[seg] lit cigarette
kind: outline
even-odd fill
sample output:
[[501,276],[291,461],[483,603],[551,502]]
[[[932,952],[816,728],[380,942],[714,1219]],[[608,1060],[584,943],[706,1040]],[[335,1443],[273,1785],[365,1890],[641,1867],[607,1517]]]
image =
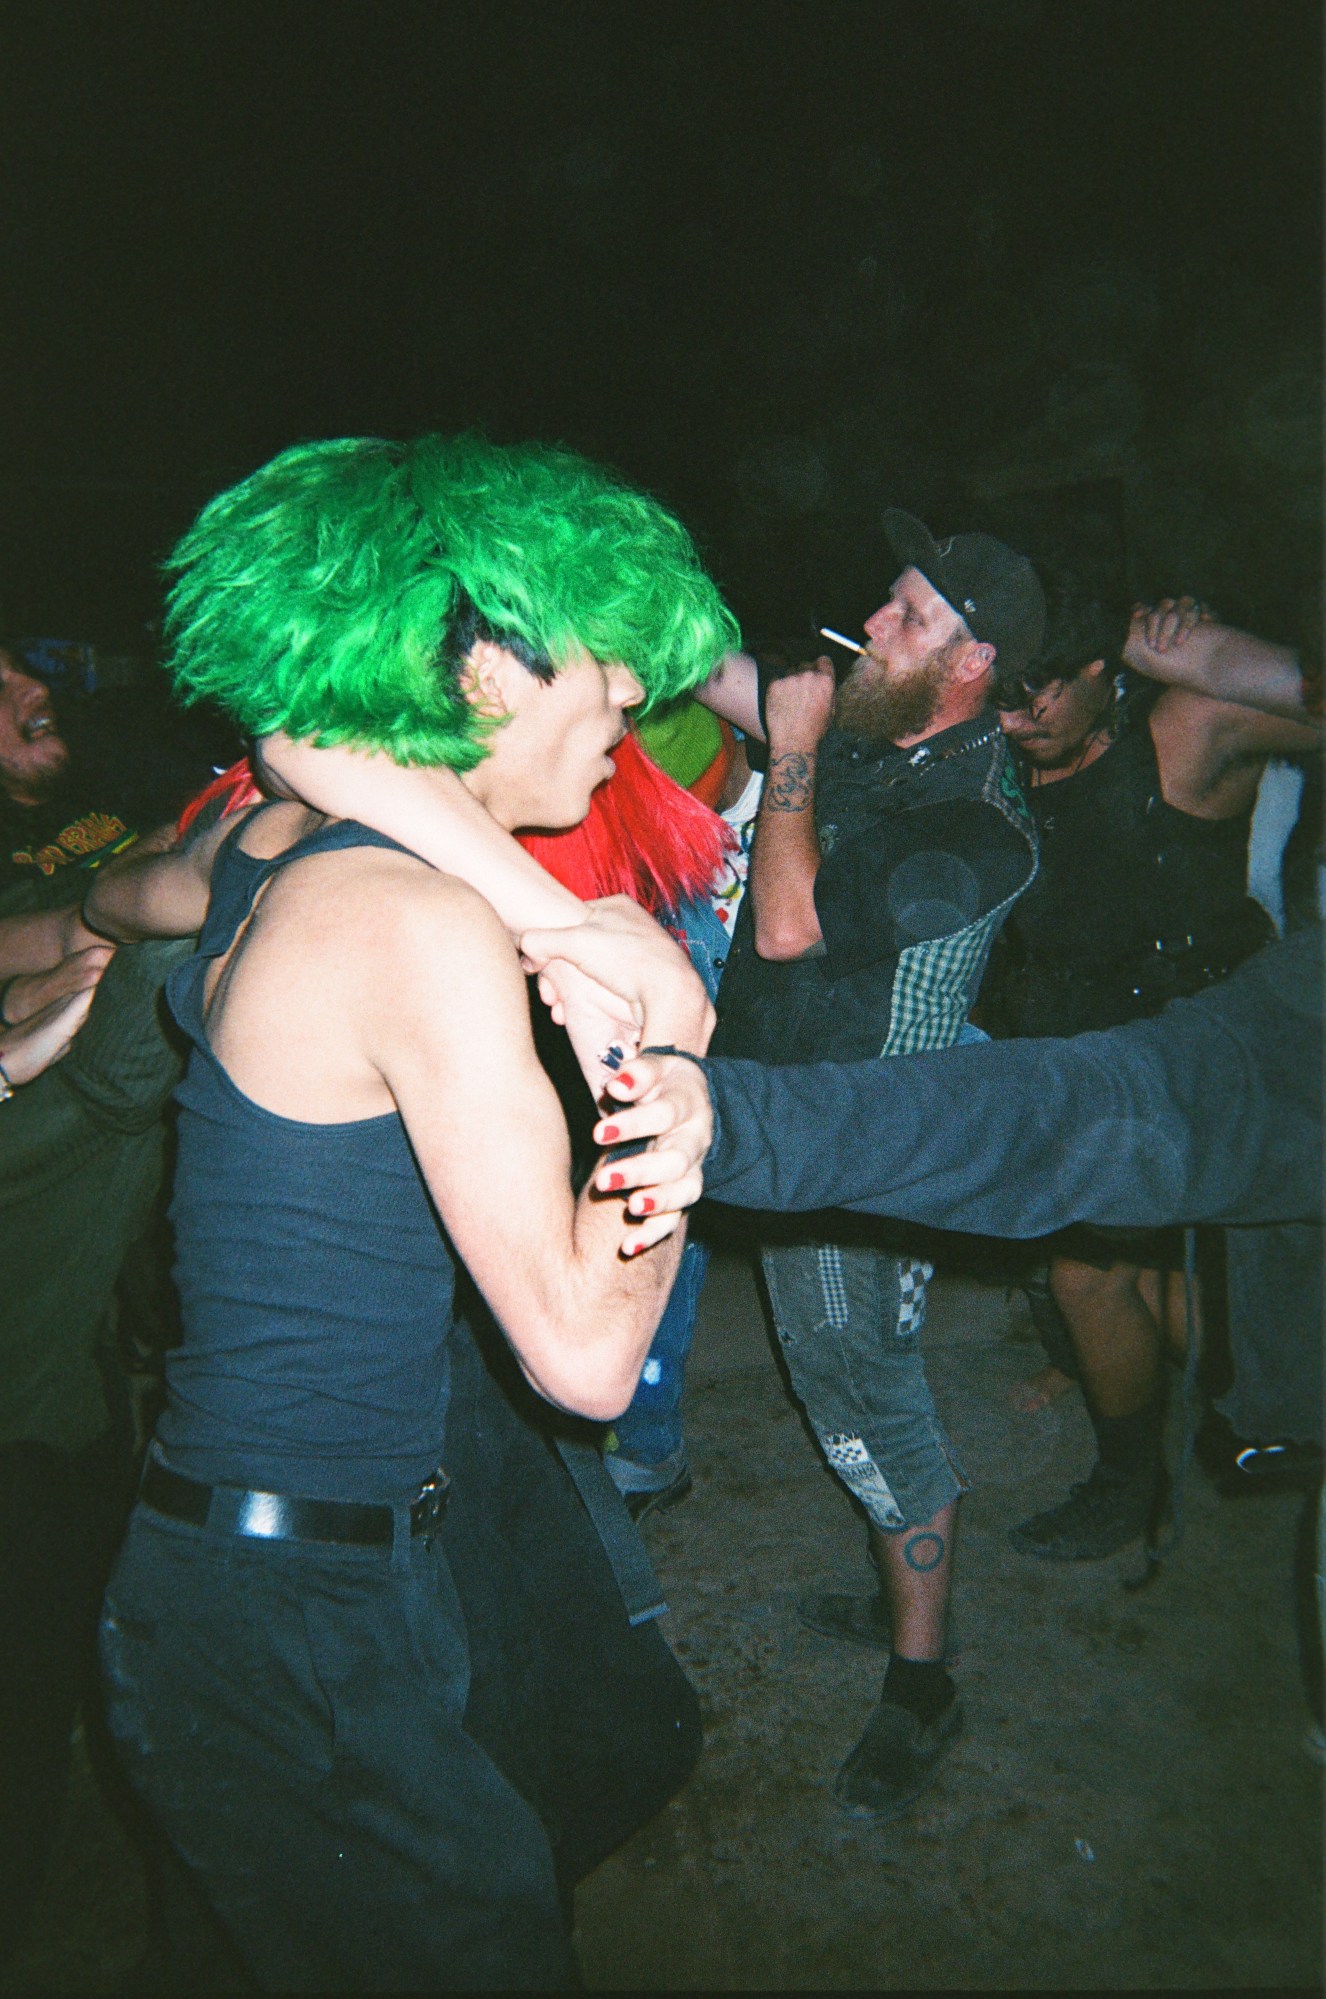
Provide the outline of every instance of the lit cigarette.
[[818,630],[821,636],[857,654],[864,655],[868,649],[831,628],[821,627]]

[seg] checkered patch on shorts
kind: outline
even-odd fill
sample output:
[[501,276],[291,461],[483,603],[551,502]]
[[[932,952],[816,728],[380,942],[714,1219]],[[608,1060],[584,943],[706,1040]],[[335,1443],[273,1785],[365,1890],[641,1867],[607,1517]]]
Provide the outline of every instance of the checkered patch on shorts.
[[849,1306],[841,1256],[837,1246],[820,1246],[817,1251],[817,1263],[827,1322],[835,1330],[845,1329],[849,1322]]
[[912,1258],[900,1258],[899,1266],[900,1304],[896,1331],[899,1338],[912,1337],[920,1333],[924,1325],[926,1313],[927,1285],[934,1273],[933,1263]]
[[860,1437],[841,1433],[829,1433],[821,1436],[821,1443],[830,1467],[863,1504],[871,1518],[883,1527],[903,1526],[903,1515],[890,1488]]

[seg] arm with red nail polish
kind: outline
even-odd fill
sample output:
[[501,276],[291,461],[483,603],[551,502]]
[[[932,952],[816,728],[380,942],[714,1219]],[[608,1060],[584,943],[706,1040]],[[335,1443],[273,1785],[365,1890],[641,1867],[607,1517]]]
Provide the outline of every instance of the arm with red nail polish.
[[[373,961],[392,965],[391,979],[381,981],[373,1056],[402,1116],[418,1161],[452,1241],[497,1318],[530,1381],[550,1402],[595,1419],[610,1420],[628,1404],[676,1271],[683,1233],[672,1215],[654,1214],[642,1228],[626,1226],[622,1200],[588,1186],[577,1199],[571,1190],[569,1141],[561,1108],[534,1051],[525,986],[516,956],[491,908],[471,891],[437,873],[416,869],[409,890],[379,897],[371,928],[392,933],[375,943]],[[658,1243],[646,1254],[634,1253],[638,1241]],[[399,855],[388,855],[392,866],[415,867]],[[623,1191],[634,1185],[623,1163]]]

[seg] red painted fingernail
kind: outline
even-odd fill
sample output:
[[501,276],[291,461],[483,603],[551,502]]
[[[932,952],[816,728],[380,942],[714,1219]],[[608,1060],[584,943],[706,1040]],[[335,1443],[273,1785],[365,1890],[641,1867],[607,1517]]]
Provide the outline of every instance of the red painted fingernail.
[[647,1214],[654,1212],[656,1204],[652,1198],[645,1196],[640,1202],[640,1212]]
[[624,1176],[619,1172],[610,1173],[607,1183],[607,1187],[609,1191],[615,1191],[621,1189],[624,1185]]
[[628,1072],[621,1070],[615,1080],[628,1087],[634,1087],[634,1077]]
[[600,1134],[602,1142],[610,1142],[616,1140],[619,1135],[619,1128],[614,1125],[606,1124],[601,1127]]

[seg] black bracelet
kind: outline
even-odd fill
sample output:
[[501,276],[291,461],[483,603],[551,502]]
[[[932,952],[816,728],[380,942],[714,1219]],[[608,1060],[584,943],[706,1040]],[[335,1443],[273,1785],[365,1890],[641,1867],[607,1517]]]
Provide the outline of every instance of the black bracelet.
[[674,1056],[690,1061],[703,1071],[703,1058],[672,1045],[653,1045],[641,1048],[638,1052],[642,1056]]

